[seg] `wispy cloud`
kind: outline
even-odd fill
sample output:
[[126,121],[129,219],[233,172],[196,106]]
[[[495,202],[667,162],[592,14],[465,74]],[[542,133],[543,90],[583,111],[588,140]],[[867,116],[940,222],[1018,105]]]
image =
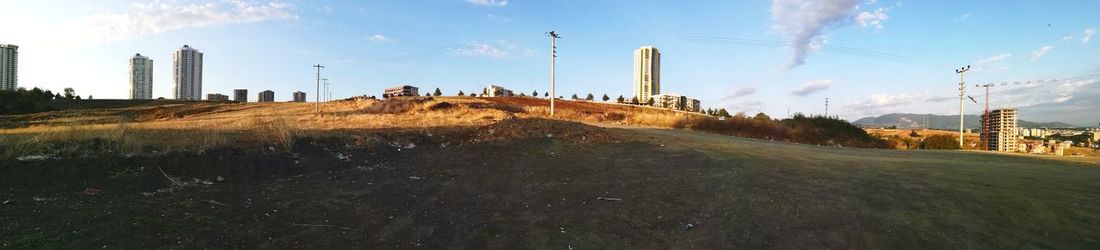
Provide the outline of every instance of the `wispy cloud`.
[[1038,60],[1050,51],[1053,48],[1050,46],[1044,46],[1033,52],[1029,59],[1031,61],[1036,61]]
[[722,100],[728,100],[739,97],[746,96],[752,94],[756,92],[758,88],[757,86],[746,86],[744,87],[740,87],[735,89],[728,94],[723,97]]
[[971,17],[971,13],[968,13],[957,16],[954,19],[953,17],[953,21],[959,21],[969,19],[967,18]]
[[802,97],[818,92],[823,91],[829,89],[832,85],[832,80],[813,80],[801,85],[792,91],[791,94]]
[[476,57],[483,57],[495,59],[513,59],[521,57],[530,57],[535,55],[534,50],[519,47],[518,45],[513,42],[505,40],[498,40],[490,43],[478,42],[476,41],[470,42],[468,46],[461,47],[454,50],[458,55]]
[[1003,53],[975,61],[973,70],[975,73],[980,72],[994,72],[1005,71],[1011,68],[1007,66],[1002,63],[1014,55],[1011,53]]
[[1097,32],[1094,28],[1089,28],[1085,30],[1084,30],[1081,36],[1080,43],[1083,44],[1087,44],[1090,40],[1092,36]]
[[467,2],[477,5],[486,6],[505,6],[508,4],[508,0],[467,0]]
[[823,35],[826,28],[848,24],[853,12],[857,9],[859,1],[855,0],[773,0],[771,11],[773,22],[773,30],[786,34],[793,42],[792,48],[793,54],[787,67],[788,69],[803,65],[810,48],[806,45]]
[[274,20],[294,20],[298,19],[294,6],[288,3],[280,2],[271,2],[261,3],[242,1],[223,0],[218,2],[199,4],[182,4],[175,2],[136,3],[131,5],[129,10],[118,13],[105,13],[91,16],[84,21],[84,31],[93,41],[106,42],[126,40],[145,35],[162,33],[177,30],[237,23],[253,23]]
[[866,11],[858,13],[855,17],[856,22],[863,27],[873,27],[877,29],[881,30],[883,27],[882,23],[888,19],[889,17],[886,12],[885,8],[881,7],[873,12]]
[[392,40],[391,39],[383,35],[379,34],[375,34],[368,37],[368,40],[376,42],[389,42]]
[[886,94],[872,94],[865,98],[855,102],[847,104],[842,107],[845,112],[854,115],[872,115],[886,113],[890,112],[894,108],[902,106],[914,104],[931,100],[937,98],[927,98],[927,92],[918,92],[916,93]]

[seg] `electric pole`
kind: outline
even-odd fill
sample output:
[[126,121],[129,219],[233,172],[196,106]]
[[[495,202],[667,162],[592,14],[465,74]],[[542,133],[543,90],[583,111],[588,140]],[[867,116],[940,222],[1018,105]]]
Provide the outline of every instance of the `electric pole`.
[[551,76],[550,81],[551,85],[550,96],[550,116],[554,116],[555,110],[555,101],[556,97],[555,88],[555,75],[556,53],[556,40],[560,38],[559,34],[554,31],[550,31],[548,34],[552,41],[551,71]]
[[320,80],[321,82],[320,74],[320,70],[325,67],[324,66],[319,64],[312,66],[316,68],[316,90],[315,94],[316,98],[316,112],[320,112]]
[[968,66],[955,70],[960,77],[959,89],[960,117],[959,140],[960,149],[964,149],[964,109],[965,87],[965,82],[964,77],[966,72],[970,70],[970,65],[966,65]]

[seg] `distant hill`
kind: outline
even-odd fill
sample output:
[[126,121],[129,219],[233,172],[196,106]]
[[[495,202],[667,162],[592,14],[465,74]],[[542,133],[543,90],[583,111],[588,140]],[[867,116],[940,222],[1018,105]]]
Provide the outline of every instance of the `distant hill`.
[[[867,117],[856,120],[852,124],[863,126],[896,126],[899,128],[925,128],[927,123],[927,128],[940,129],[958,129],[959,120],[959,116],[955,115],[942,115],[920,114],[898,113],[892,113],[874,117]],[[1019,127],[1036,128],[1046,127],[1047,128],[1067,128],[1078,127],[1073,125],[1061,122],[1035,122],[1022,120],[1017,121]],[[980,129],[980,115],[966,115],[964,118],[965,128]]]

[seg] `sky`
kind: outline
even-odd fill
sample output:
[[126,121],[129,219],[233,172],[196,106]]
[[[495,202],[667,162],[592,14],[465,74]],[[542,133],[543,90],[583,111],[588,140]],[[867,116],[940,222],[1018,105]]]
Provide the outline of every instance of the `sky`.
[[1020,120],[1061,121],[1083,126],[1096,126],[1100,119],[1100,44],[1093,37],[1100,25],[1100,1],[983,1],[785,0],[762,1],[496,0],[313,1],[175,0],[154,1],[0,0],[0,23],[5,23],[0,43],[20,45],[19,87],[38,87],[57,91],[70,86],[80,95],[102,99],[128,98],[128,61],[136,52],[154,59],[153,97],[172,97],[171,53],[185,44],[204,52],[204,93],[232,94],[232,89],[249,88],[251,101],[260,90],[274,90],[278,101],[290,100],[293,91],[305,91],[314,99],[316,64],[325,65],[321,76],[329,79],[334,98],[381,94],[381,89],[408,83],[429,91],[439,87],[446,95],[479,90],[490,83],[526,93],[549,90],[550,40],[544,33],[553,30],[559,32],[556,83],[558,96],[632,96],[633,49],[653,45],[662,52],[661,92],[680,94],[700,99],[704,108],[722,108],[751,115],[761,111],[779,119],[793,113],[824,114],[827,97],[829,114],[850,120],[888,113],[959,114],[959,76],[954,70],[971,65],[965,76],[966,92],[980,103],[965,101],[965,113],[976,114],[984,110],[985,90],[975,84],[999,83],[988,90],[991,108],[1020,108]]

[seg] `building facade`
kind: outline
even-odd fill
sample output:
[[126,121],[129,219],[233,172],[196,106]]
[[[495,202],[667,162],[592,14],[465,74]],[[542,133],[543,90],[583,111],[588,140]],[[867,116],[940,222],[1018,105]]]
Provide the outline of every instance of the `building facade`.
[[383,94],[383,98],[395,97],[400,96],[419,96],[417,87],[409,85],[404,85],[385,89]]
[[229,101],[229,97],[226,95],[225,95],[218,93],[210,93],[212,94],[207,94],[207,99],[205,100],[214,101]]
[[305,92],[299,91],[297,91],[293,93],[293,102],[306,102],[307,96]]
[[138,53],[130,59],[130,74],[129,74],[131,90],[130,91],[130,99],[152,99],[153,71],[153,60]]
[[241,102],[247,102],[248,89],[235,89],[234,92],[234,101]]
[[0,44],[0,90],[16,90],[18,87],[18,46],[7,44]]
[[514,96],[513,90],[506,89],[500,86],[494,85],[489,85],[483,89],[482,96],[491,97],[501,97]]
[[202,95],[202,83],[203,53],[186,45],[176,51],[173,56],[173,67],[174,95],[176,99],[183,100],[200,100]]
[[983,128],[988,131],[982,131],[983,136],[987,137],[988,143],[986,146],[988,150],[1012,152],[1018,149],[1017,142],[1018,138],[1017,119],[1017,109],[1006,108],[991,110],[988,115],[982,113],[982,123],[988,122],[988,128]]
[[646,102],[651,96],[660,94],[660,53],[657,48],[651,46],[647,46],[634,50],[634,76],[633,74],[634,95],[641,102]]
[[697,99],[690,98],[685,96],[674,94],[660,94],[652,96],[655,107],[694,112],[699,112],[701,102]]
[[258,97],[258,102],[274,102],[274,92],[270,90],[267,90],[259,92]]

